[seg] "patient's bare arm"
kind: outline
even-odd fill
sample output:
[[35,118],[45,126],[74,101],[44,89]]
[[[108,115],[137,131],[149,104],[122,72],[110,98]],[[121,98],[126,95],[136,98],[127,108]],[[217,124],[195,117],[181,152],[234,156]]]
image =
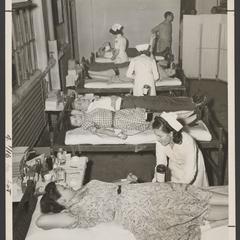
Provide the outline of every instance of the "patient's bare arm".
[[122,139],[126,139],[127,137],[128,136],[121,132],[117,133],[113,130],[111,129],[100,128],[102,129],[96,129],[95,132],[97,134],[102,134],[108,136],[117,137]]

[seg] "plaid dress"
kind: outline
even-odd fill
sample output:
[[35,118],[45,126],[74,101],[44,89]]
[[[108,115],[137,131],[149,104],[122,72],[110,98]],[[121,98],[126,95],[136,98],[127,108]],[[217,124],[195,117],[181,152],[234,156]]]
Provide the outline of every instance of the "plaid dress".
[[147,122],[146,119],[146,113],[145,109],[141,108],[136,108],[138,109],[123,109],[116,112],[114,118],[113,124],[114,128],[120,129],[124,131],[125,130],[133,130],[144,131],[151,128],[151,122]]
[[106,109],[102,109],[98,108],[99,109],[95,109],[89,113],[86,113],[85,118],[81,126],[82,129],[87,130],[94,131],[97,127],[97,129],[104,128],[115,128],[123,130],[121,131],[128,130],[133,130],[144,131],[151,128],[151,122],[146,122],[146,114],[145,109],[141,108],[133,109],[134,108],[128,109],[122,109],[116,112],[112,112],[112,111]]

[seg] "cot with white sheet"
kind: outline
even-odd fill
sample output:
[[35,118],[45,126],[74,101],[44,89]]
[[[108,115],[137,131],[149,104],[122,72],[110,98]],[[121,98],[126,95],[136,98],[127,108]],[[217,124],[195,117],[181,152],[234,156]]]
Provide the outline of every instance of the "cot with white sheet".
[[[33,182],[29,180],[27,188],[23,197],[17,208],[16,214],[14,215],[13,222],[13,240],[43,240],[51,240],[56,238],[60,240],[64,240],[69,239],[74,240],[78,240],[82,239],[87,240],[94,240],[92,239],[101,240],[109,240],[113,239],[120,240],[136,240],[134,236],[130,231],[123,229],[123,227],[112,222],[97,225],[97,226],[87,229],[75,228],[77,229],[60,229],[44,230],[37,227],[35,223],[36,219],[40,216],[40,197],[38,197],[34,194],[35,186]],[[201,240],[211,240],[209,239],[228,240],[228,229],[227,224],[219,227],[206,229],[202,228],[201,231]]]
[[[105,67],[105,63],[98,63],[94,62],[95,57],[92,57],[90,63],[87,68],[88,70],[79,75],[78,86],[76,90],[79,94],[90,93],[94,93],[103,95],[110,94],[124,94],[131,93],[133,86],[133,82],[125,79],[125,74],[120,75],[120,81],[110,81],[108,77],[104,75]],[[178,68],[174,76],[159,80],[156,83],[156,91],[158,95],[162,92],[166,92],[172,95],[174,94],[183,95],[187,95],[187,90],[186,79],[184,73],[182,69]],[[125,64],[116,65],[116,67],[127,66],[129,63],[123,63]],[[86,66],[85,59],[84,57],[82,61],[82,66]],[[100,76],[96,76],[98,72],[102,72]],[[87,77],[92,72],[91,78]]]
[[[132,159],[133,163],[130,171],[134,171],[134,164],[138,164],[139,159],[147,159],[144,168],[141,172],[135,172],[136,175],[141,175],[145,171],[149,171],[143,181],[149,181],[152,179],[155,162],[155,138],[152,129],[129,137],[125,140],[113,137],[105,137],[103,138],[89,132],[85,132],[78,133],[78,128],[70,130],[69,110],[71,103],[74,100],[70,98],[59,120],[59,123],[61,131],[56,132],[53,137],[51,133],[52,148],[56,150],[61,147],[70,152],[74,153],[79,152],[89,156],[95,163],[95,167],[100,167],[97,162],[105,163],[103,170],[107,177],[100,180],[113,180],[113,178],[123,178],[127,173],[126,168],[124,173],[120,173],[120,169],[115,172],[108,173],[108,166],[118,158],[123,164],[115,167],[121,169],[125,161],[131,161],[125,159]],[[216,177],[216,185],[222,185],[224,181],[225,163],[223,133],[222,127],[218,126],[212,118],[207,106],[201,107],[196,107],[191,98],[187,97],[151,96],[140,97],[128,96],[124,96],[122,100],[121,108],[134,108],[139,107],[149,109],[155,112],[186,111],[193,111],[197,112],[199,119],[195,126],[185,128],[197,141],[199,146],[202,150],[204,155],[207,171],[209,171],[210,183],[215,184],[211,176]],[[213,152],[217,153],[217,159],[213,159],[212,154]]]

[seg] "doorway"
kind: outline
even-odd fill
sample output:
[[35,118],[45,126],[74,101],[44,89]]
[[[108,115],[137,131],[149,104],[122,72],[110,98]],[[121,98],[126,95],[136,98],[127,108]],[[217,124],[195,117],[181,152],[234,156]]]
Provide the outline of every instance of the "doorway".
[[180,11],[181,15],[181,19],[182,17],[182,15],[185,14],[190,14],[191,10],[196,9],[196,0],[181,0],[181,13]]

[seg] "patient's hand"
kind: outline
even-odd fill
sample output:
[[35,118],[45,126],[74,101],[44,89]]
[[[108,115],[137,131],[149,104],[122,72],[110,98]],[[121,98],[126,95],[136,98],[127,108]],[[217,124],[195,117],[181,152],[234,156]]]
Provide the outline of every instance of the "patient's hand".
[[104,137],[104,135],[106,136],[117,137],[122,139],[126,139],[127,137],[128,136],[121,131],[117,133],[112,129],[107,129],[103,128],[101,129],[97,129],[96,128],[95,133],[101,137]]
[[119,137],[119,138],[124,140],[127,139],[128,136],[122,132],[121,131],[118,135],[117,133],[117,137]]

